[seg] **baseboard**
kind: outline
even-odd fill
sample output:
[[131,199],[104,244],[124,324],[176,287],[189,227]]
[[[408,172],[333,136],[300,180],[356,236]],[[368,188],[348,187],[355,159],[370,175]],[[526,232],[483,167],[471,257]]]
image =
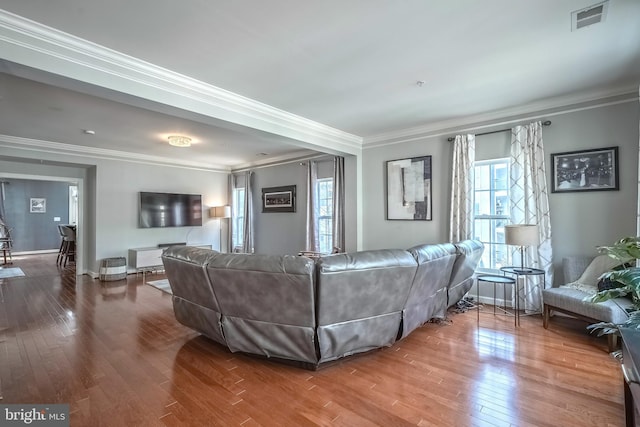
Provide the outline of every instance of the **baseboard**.
[[[493,297],[485,296],[481,295],[478,299],[478,303],[479,302],[486,305],[494,305],[494,301]],[[499,307],[505,307],[505,303],[504,299],[500,299],[496,298],[495,301],[495,305]],[[509,308],[513,308],[511,300],[507,300],[509,301],[506,301],[506,307]],[[466,296],[471,297],[475,300],[478,296],[469,294]]]
[[12,251],[12,255],[14,256],[25,255],[46,254],[51,253],[55,253],[59,252],[59,249],[50,249],[48,250],[25,251],[19,251],[21,252]]

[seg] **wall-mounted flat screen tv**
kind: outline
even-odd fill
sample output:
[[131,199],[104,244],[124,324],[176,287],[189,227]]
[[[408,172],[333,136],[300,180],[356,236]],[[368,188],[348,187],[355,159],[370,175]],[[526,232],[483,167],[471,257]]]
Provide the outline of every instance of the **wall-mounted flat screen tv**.
[[140,192],[139,196],[139,228],[146,228],[174,227],[195,226],[202,226],[202,201],[201,195],[168,193],[146,192]]

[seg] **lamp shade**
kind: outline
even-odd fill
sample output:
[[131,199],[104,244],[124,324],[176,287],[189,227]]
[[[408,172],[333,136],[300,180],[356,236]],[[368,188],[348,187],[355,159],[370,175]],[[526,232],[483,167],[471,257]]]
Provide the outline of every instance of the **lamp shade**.
[[505,243],[509,245],[520,246],[532,246],[537,245],[539,241],[538,230],[538,226],[529,224],[520,224],[516,225],[505,225]]
[[211,207],[209,210],[209,216],[215,218],[230,218],[231,216],[231,208],[228,204],[223,206]]

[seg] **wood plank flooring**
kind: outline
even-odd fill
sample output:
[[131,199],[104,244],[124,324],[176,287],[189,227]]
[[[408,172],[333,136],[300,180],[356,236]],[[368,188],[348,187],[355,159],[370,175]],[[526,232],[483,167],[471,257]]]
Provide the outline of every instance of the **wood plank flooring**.
[[[555,316],[548,331],[543,329],[540,315],[521,318],[522,327],[514,329],[512,317],[494,316],[491,309],[481,314],[478,328],[475,311],[450,315],[448,324],[427,324],[394,346],[345,360],[315,372],[232,353],[178,323],[173,316],[171,296],[141,282],[143,277],[129,276],[126,281],[103,283],[55,266],[55,255],[15,257],[13,267],[21,267],[27,276],[0,280],[0,403],[70,403],[71,426],[564,426],[624,426],[622,376],[619,363],[606,352],[606,340],[587,334],[584,322]],[[150,275],[147,280],[158,280],[163,275]]]

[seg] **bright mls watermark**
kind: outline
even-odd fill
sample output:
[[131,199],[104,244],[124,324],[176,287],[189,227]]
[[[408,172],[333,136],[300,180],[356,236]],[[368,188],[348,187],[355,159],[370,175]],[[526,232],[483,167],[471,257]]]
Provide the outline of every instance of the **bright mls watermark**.
[[69,404],[0,404],[0,427],[11,426],[67,427],[70,425],[69,418]]

